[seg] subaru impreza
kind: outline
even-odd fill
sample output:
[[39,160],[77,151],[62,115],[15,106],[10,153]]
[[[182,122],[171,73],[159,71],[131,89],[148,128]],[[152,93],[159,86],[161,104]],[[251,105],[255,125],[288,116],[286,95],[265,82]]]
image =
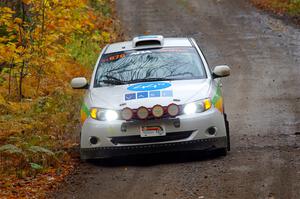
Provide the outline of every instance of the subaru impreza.
[[81,111],[80,154],[82,159],[104,158],[136,154],[157,153],[175,151],[216,150],[225,156],[230,147],[229,126],[224,109],[221,78],[230,75],[230,68],[225,65],[216,66],[212,71],[200,49],[193,38],[165,38],[160,35],[137,36],[131,41],[115,43],[106,46],[100,54],[89,83],[83,76],[72,79],[71,86],[75,89],[86,89]]

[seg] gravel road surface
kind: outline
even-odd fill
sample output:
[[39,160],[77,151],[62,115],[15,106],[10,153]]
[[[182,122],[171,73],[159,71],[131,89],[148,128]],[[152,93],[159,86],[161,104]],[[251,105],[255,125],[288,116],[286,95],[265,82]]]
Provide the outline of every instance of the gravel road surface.
[[232,149],[228,156],[220,157],[204,153],[177,153],[141,156],[86,163],[80,164],[73,175],[67,178],[57,192],[52,195],[55,198],[144,199],[160,198],[165,199],[219,199],[223,198],[260,199],[300,199],[300,29],[286,24],[280,20],[262,13],[243,0],[116,0],[117,12],[124,28],[125,36],[129,39],[136,35],[147,33],[168,36],[185,36],[195,38],[207,56],[210,65],[229,64],[232,69],[232,75],[223,81],[226,109],[230,123]]

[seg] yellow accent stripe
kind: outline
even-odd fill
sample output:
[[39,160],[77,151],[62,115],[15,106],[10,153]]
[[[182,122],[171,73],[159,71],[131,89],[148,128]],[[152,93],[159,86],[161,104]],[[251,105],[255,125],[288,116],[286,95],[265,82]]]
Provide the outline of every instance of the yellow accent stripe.
[[223,109],[223,100],[221,96],[216,103],[215,105],[215,109],[216,107],[222,114],[224,110]]
[[86,105],[83,103],[80,111],[81,119],[81,120],[82,125],[86,119],[87,119],[89,115],[89,111]]

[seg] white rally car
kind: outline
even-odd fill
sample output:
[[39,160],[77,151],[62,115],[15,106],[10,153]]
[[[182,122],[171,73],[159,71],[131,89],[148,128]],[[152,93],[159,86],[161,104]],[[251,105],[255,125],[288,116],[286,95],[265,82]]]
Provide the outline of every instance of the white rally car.
[[217,150],[225,155],[230,148],[229,127],[224,110],[220,78],[230,75],[230,68],[225,65],[217,66],[211,71],[199,47],[192,38],[165,38],[159,35],[137,36],[131,41],[109,44],[102,50],[89,83],[82,77],[74,78],[71,83],[72,87],[76,89],[87,89],[81,110],[82,126],[80,140],[80,153],[82,159],[103,158],[133,154],[154,153],[174,151],[209,150]]

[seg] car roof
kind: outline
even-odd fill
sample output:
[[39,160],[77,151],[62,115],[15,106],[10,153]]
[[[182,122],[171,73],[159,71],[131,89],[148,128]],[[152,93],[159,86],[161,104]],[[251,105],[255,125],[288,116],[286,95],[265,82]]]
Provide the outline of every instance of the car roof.
[[[189,38],[174,38],[176,37],[170,38],[164,38],[163,36],[157,35],[149,35],[145,36],[140,36],[136,37],[131,41],[127,41],[123,42],[113,43],[107,46],[105,53],[106,54],[123,51],[133,50],[146,49],[161,47],[192,47],[192,43],[191,43]],[[156,42],[160,42],[160,44],[155,43],[154,45],[142,45],[136,46],[134,45],[138,42],[146,42],[144,41],[149,42],[153,41]]]

